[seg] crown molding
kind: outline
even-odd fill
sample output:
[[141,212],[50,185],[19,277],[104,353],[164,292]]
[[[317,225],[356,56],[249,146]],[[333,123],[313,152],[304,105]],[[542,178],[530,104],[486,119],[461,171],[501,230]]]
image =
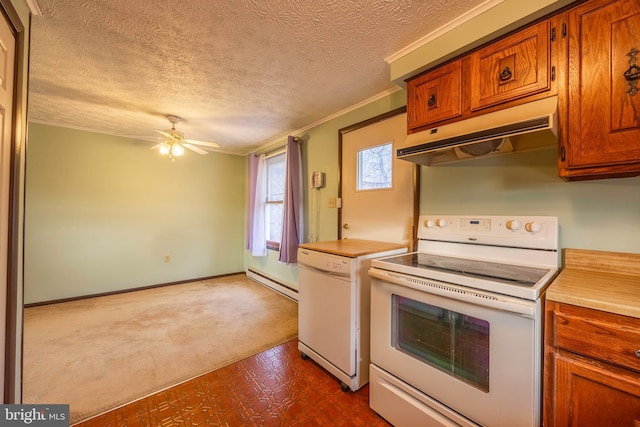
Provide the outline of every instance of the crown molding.
[[285,133],[274,139],[273,140],[262,145],[253,150],[247,152],[246,155],[257,152],[270,151],[286,144],[287,135],[294,135],[303,133],[308,130],[355,110],[379,99],[383,98],[403,89],[403,88],[397,86],[378,94],[363,101],[310,124],[302,128]]
[[42,14],[41,10],[37,2],[37,0],[25,0],[31,14],[32,15],[37,16],[41,16]]
[[439,37],[455,28],[460,26],[482,14],[500,4],[504,2],[504,0],[487,0],[454,20],[437,29],[384,59],[389,64],[410,53],[428,44]]

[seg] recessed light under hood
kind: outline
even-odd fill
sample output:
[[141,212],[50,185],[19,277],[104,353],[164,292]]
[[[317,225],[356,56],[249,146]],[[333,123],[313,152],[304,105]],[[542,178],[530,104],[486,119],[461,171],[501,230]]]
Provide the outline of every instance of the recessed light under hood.
[[553,147],[557,146],[557,95],[528,103],[423,131],[409,135],[401,148],[396,151],[399,158],[427,166],[488,156]]

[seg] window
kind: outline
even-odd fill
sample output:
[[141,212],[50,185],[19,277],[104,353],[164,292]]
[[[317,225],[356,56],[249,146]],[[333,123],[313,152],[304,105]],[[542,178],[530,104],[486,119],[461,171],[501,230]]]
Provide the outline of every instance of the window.
[[283,209],[285,186],[286,164],[286,153],[282,153],[266,158],[267,183],[266,187],[267,191],[265,208],[267,249],[279,249],[279,245],[282,237]]
[[392,143],[387,143],[381,145],[364,149],[359,151],[357,157],[357,190],[366,190],[385,189],[392,188]]
[[392,294],[394,347],[400,351],[418,359],[485,392],[489,392],[489,379],[490,325],[487,321],[401,296]]

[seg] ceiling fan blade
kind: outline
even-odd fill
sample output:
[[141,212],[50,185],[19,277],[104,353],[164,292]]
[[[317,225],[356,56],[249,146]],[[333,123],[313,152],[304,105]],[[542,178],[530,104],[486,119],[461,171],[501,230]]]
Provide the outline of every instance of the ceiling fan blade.
[[166,131],[156,129],[156,131],[163,135],[165,137],[171,139],[175,139],[175,136],[170,133]]
[[192,144],[200,145],[213,148],[218,148],[221,146],[220,145],[214,142],[189,139],[187,139],[183,140],[185,141]]
[[191,150],[199,154],[204,155],[208,154],[208,152],[200,148],[195,146],[188,143],[182,143],[181,145],[186,148]]

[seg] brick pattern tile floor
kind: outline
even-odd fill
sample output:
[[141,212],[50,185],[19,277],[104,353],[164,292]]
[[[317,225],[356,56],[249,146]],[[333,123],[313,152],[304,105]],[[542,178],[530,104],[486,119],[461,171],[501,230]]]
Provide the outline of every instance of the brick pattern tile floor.
[[297,340],[293,340],[212,372],[211,372],[76,425],[86,427],[127,426],[227,426],[231,427],[250,426],[386,426],[390,425],[369,408],[368,385],[355,392],[343,392],[337,380],[311,360],[302,360],[297,349]]

